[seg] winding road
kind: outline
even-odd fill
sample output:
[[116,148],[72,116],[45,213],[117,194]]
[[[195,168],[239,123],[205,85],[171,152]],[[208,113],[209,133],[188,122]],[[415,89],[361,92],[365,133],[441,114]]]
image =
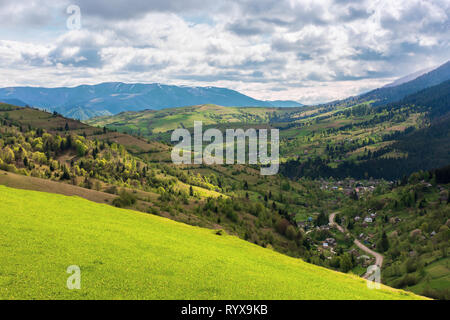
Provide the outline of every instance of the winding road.
[[[382,267],[383,261],[383,255],[372,250],[367,247],[358,240],[356,238],[353,243],[365,252],[375,257],[376,261],[375,264],[380,268]],[[330,214],[329,218],[329,222],[330,226],[336,226],[337,229],[343,233],[350,235],[350,233],[348,232],[341,226],[334,221],[335,217],[335,215],[339,212],[335,212]],[[369,274],[368,274],[367,273],[362,277],[366,279]]]

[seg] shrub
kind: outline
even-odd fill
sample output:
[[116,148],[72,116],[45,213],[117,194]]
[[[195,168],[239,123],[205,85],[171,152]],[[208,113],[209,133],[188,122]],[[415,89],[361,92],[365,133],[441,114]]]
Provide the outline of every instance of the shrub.
[[123,189],[120,193],[119,197],[114,199],[112,203],[113,203],[114,206],[122,208],[123,207],[127,207],[132,205],[135,204],[137,199],[136,198],[133,194],[129,193],[124,190]]
[[118,194],[118,190],[116,186],[112,186],[108,188],[104,191],[107,193],[112,194]]
[[296,230],[295,229],[292,225],[289,225],[286,229],[286,236],[288,239],[293,240],[296,238],[297,234]]
[[238,217],[237,213],[232,210],[227,210],[226,214],[227,218],[234,222],[237,222],[238,221]]
[[147,212],[154,215],[159,215],[160,213],[157,207],[152,206],[148,208]]
[[287,229],[290,224],[286,219],[281,219],[283,220],[278,221],[276,225],[276,228],[277,232],[283,235],[285,235]]
[[222,229],[220,229],[216,231],[215,234],[221,236],[227,233]]
[[412,274],[408,274],[396,282],[394,286],[398,288],[403,288],[408,286],[412,286],[418,283],[418,280],[416,276]]

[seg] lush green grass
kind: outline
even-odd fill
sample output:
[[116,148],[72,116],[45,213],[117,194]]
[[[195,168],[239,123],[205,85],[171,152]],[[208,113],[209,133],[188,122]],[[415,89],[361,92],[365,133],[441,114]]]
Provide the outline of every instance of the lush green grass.
[[425,268],[426,275],[427,275],[425,279],[418,284],[410,288],[412,290],[416,292],[423,292],[425,288],[439,289],[444,290],[442,289],[447,289],[450,287],[449,262],[450,258],[445,258],[447,259],[442,259],[432,263]]
[[226,107],[214,105],[201,105],[197,106],[174,108],[164,109],[156,111],[152,110],[148,110],[137,112],[127,112],[112,116],[99,117],[85,121],[94,126],[104,126],[121,131],[136,133],[149,136],[153,133],[159,133],[173,130],[181,127],[192,128],[195,121],[202,121],[204,126],[236,123],[243,124],[253,124],[268,123],[270,115],[276,113],[280,115],[297,110],[297,108],[263,108],[255,107],[251,108],[237,107]]
[[[257,246],[228,235],[216,235],[213,230],[197,228],[155,216],[115,208],[90,202],[80,198],[0,187],[0,299],[92,299],[96,298],[117,299],[291,299],[406,299],[419,298],[412,294],[385,287],[380,290],[368,289],[364,280],[318,267]],[[80,265],[82,275],[81,290],[70,290],[66,289],[67,269],[69,265]]]

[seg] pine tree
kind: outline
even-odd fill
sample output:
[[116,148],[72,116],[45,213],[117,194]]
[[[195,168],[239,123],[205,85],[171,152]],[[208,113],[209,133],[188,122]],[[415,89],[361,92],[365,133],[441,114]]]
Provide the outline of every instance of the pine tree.
[[381,239],[378,246],[380,251],[384,252],[388,250],[389,248],[389,241],[388,239],[385,231],[383,231]]

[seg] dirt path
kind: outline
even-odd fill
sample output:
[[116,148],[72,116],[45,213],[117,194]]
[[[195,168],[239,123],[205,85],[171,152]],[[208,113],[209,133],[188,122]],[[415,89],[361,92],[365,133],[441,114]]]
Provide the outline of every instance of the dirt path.
[[[383,255],[372,250],[367,247],[358,240],[356,238],[353,243],[365,252],[375,257],[376,261],[375,264],[379,267],[381,268],[383,263]],[[336,226],[337,229],[343,233],[350,235],[345,229],[334,221],[335,217],[338,212],[335,212],[330,214],[329,219],[329,224],[332,226]],[[369,274],[366,274],[362,277],[366,278]]]

